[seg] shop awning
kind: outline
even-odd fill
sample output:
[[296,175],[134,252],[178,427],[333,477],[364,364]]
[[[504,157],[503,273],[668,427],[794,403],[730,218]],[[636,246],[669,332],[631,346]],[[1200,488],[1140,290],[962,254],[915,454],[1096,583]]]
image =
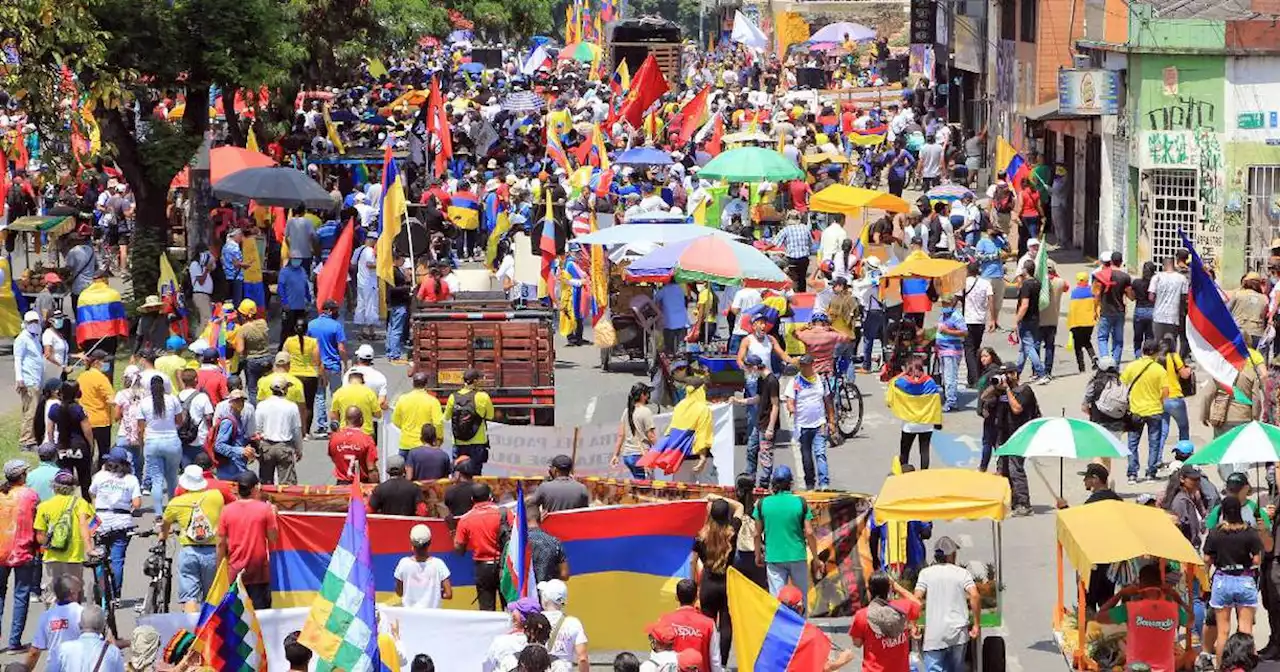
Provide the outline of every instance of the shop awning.
[[1087,585],[1090,574],[1088,569],[1096,565],[1115,563],[1145,556],[1150,556],[1197,566],[1203,562],[1193,546],[1185,538],[1170,519],[1168,512],[1158,508],[1127,502],[1110,500],[1057,511],[1057,539],[1066,552],[1068,558]]
[[1056,98],[1033,107],[1026,113],[1025,118],[1030,121],[1037,121],[1042,122],[1046,121],[1080,119],[1094,119],[1099,115],[1085,115],[1061,112],[1059,106],[1059,102]]
[[1011,507],[1011,492],[1007,478],[965,469],[930,469],[888,477],[876,498],[874,508],[877,523],[892,522],[991,519],[1003,520]]

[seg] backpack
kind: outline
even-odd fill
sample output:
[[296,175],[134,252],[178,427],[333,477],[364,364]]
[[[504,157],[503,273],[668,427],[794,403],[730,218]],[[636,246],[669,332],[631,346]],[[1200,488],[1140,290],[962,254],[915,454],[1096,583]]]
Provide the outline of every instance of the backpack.
[[1011,213],[1014,206],[1013,190],[1006,184],[1001,184],[996,187],[992,200],[995,210],[1000,213]]
[[1118,376],[1114,376],[1105,383],[1094,405],[1102,416],[1117,420],[1125,418],[1129,411],[1129,394],[1128,387],[1121,382]]
[[198,395],[205,394],[202,390],[197,390],[188,396],[187,400],[182,403],[182,410],[184,414],[184,419],[181,425],[177,427],[177,434],[183,445],[194,445],[197,441],[199,430],[199,423],[194,420],[191,416],[190,409],[191,404]]
[[477,435],[484,419],[479,414],[476,406],[474,390],[458,390],[453,397],[454,402],[451,423],[452,432],[455,441],[469,441]]
[[207,543],[216,537],[216,529],[201,507],[205,497],[201,497],[192,507],[192,512],[187,524],[184,529],[183,534],[190,541],[197,544],[203,544]]
[[46,549],[54,551],[64,551],[69,547],[74,533],[75,522],[73,518],[73,511],[77,502],[76,497],[73,495],[68,497],[68,504],[50,526]]

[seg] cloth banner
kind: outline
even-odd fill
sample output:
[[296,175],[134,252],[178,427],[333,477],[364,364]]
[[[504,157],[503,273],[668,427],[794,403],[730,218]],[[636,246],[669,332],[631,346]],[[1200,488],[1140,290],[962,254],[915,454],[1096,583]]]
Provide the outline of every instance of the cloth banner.
[[[425,609],[379,606],[381,631],[390,632],[392,624],[398,624],[399,636],[397,640],[402,657],[410,661],[418,654],[424,653],[430,655],[438,670],[479,670],[493,638],[510,630],[507,614],[490,612]],[[256,612],[265,642],[270,672],[287,672],[289,666],[284,656],[283,640],[290,633],[301,629],[308,615],[309,607],[261,610]],[[167,642],[179,628],[194,631],[198,614],[183,614],[171,613],[146,616],[138,620],[139,625],[152,625],[159,633],[161,642]],[[402,668],[408,670],[407,662]]]

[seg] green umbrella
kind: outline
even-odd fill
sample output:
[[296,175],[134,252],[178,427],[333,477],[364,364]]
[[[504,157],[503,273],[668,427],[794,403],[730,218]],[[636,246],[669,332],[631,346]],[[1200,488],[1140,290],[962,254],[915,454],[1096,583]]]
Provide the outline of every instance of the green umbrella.
[[1112,432],[1097,424],[1086,420],[1063,418],[1041,418],[1031,421],[1021,427],[995,452],[995,456],[1028,457],[1048,457],[1065,459],[1126,458],[1130,451]]
[[1254,421],[1237,427],[1216,438],[1203,448],[1194,452],[1184,463],[1193,465],[1222,464],[1253,464],[1280,461],[1280,427],[1273,425]]
[[757,147],[744,147],[725,151],[707,163],[699,172],[699,177],[711,179],[721,179],[731,182],[747,182],[778,181],[804,178],[804,174],[794,162],[775,150]]

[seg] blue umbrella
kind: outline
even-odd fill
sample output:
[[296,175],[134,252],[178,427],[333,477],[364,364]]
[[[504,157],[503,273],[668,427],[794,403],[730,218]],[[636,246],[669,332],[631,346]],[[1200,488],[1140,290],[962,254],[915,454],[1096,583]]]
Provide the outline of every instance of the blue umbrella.
[[624,165],[671,165],[673,161],[667,152],[651,147],[640,147],[625,150],[617,156],[613,163]]
[[529,91],[516,91],[504,98],[501,104],[503,109],[513,112],[535,112],[540,111],[545,107],[546,103],[545,99],[533,92]]
[[360,120],[356,114],[350,110],[346,109],[338,109],[332,111],[330,114],[330,119],[335,122],[355,123]]
[[458,70],[471,74],[479,74],[483,72],[485,68],[483,63],[471,62],[460,64]]

